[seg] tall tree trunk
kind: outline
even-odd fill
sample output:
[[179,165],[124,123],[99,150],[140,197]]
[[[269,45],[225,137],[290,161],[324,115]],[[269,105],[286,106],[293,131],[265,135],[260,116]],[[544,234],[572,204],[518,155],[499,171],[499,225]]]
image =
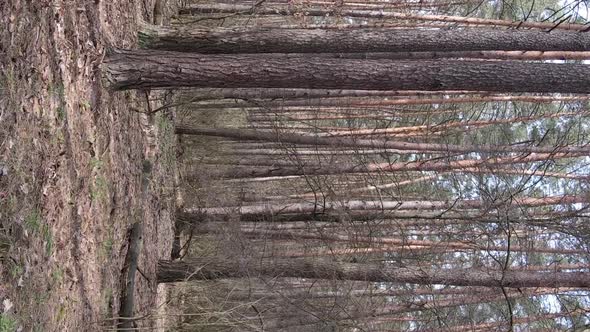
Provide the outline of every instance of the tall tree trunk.
[[[475,324],[476,323],[462,325],[446,326],[448,327],[427,328],[416,330],[416,332],[462,332],[466,331],[473,332],[504,331],[514,331],[514,325],[521,325],[541,321],[553,321],[557,318],[564,318],[568,321],[573,316],[587,315],[587,311],[582,308],[578,309],[565,311],[567,312],[555,313],[547,313],[535,316],[515,317],[512,320],[488,322]],[[551,331],[551,329],[536,329],[524,328],[520,327],[518,331]],[[539,326],[543,326],[540,323]]]
[[493,146],[479,145],[475,146],[427,143],[421,143],[403,142],[384,139],[363,139],[332,137],[323,137],[312,135],[306,135],[286,133],[270,132],[264,132],[252,130],[231,129],[227,128],[200,129],[181,126],[176,126],[176,134],[207,135],[226,137],[231,137],[244,140],[255,140],[286,143],[348,147],[380,149],[380,148],[412,151],[458,153],[484,152],[489,153],[555,153],[555,152],[576,154],[585,153],[590,153],[590,147],[574,147],[570,146],[556,147],[509,146]]
[[415,96],[422,96],[439,95],[444,94],[449,95],[456,94],[460,95],[474,93],[469,91],[439,91],[435,92],[427,91],[392,91],[350,90],[308,89],[292,89],[270,88],[261,89],[253,88],[204,88],[200,89],[193,89],[189,92],[181,94],[180,101],[185,103],[188,102],[195,102],[204,100],[223,99],[243,99],[248,100],[253,99],[257,100],[262,99],[268,99],[272,100],[276,99],[315,98],[340,97],[368,97]]
[[236,149],[226,154],[231,155],[252,155],[275,156],[284,156],[292,154],[299,156],[313,156],[311,157],[320,156],[345,155],[356,155],[356,156],[377,154],[392,153],[402,153],[402,150],[386,149],[364,150],[341,150],[333,149],[335,150],[313,149],[291,149],[288,151],[277,149]]
[[584,24],[563,23],[559,24],[547,22],[515,21],[502,20],[498,19],[487,19],[468,17],[441,15],[430,15],[405,13],[377,10],[373,11],[355,10],[335,10],[315,8],[306,8],[299,10],[295,7],[281,6],[267,7],[219,4],[200,4],[196,5],[192,5],[180,10],[180,14],[228,13],[233,14],[247,15],[251,14],[266,15],[293,15],[298,14],[308,16],[343,16],[363,18],[413,20],[446,22],[451,23],[484,25],[491,26],[503,26],[519,28],[557,29],[566,30],[585,31],[589,28]]
[[147,48],[174,51],[216,54],[217,53],[322,53],[339,52],[344,53],[377,52],[482,51],[493,50],[516,51],[590,51],[590,35],[571,31],[554,31],[550,33],[536,30],[462,29],[453,30],[385,29],[340,30],[320,29],[226,28],[207,28],[187,26],[158,26],[143,24],[139,37],[140,45]]
[[432,133],[436,132],[445,131],[452,128],[463,127],[475,128],[501,124],[506,124],[533,121],[541,119],[546,119],[564,117],[576,115],[582,115],[578,112],[564,112],[562,113],[546,114],[535,116],[527,116],[508,118],[498,118],[491,120],[481,120],[455,121],[438,124],[401,127],[382,128],[360,129],[351,129],[339,131],[335,131],[319,134],[319,136],[326,136],[330,137],[339,136],[379,135],[380,134],[394,134],[392,135],[420,132]]
[[528,287],[590,287],[590,272],[554,272],[550,273],[526,271],[502,271],[466,269],[417,269],[369,264],[340,263],[324,260],[310,260],[300,259],[278,260],[257,260],[241,261],[218,258],[205,258],[188,261],[159,261],[157,272],[157,281],[161,283],[194,280],[208,280],[226,278],[259,277],[282,277],[381,282],[424,284],[436,284],[460,286],[472,286],[521,288]]
[[344,255],[358,253],[385,253],[389,252],[410,250],[414,251],[423,250],[429,251],[433,250],[447,252],[458,251],[478,251],[487,252],[492,251],[507,252],[550,253],[568,255],[583,255],[588,252],[583,250],[542,247],[525,247],[514,245],[508,246],[479,245],[469,241],[448,241],[410,240],[403,238],[382,237],[348,236],[329,234],[288,231],[281,230],[277,231],[261,230],[245,230],[243,234],[265,239],[296,239],[321,240],[322,243],[329,242],[359,243],[371,245],[375,247],[348,249],[341,250],[334,248],[315,250],[293,251],[285,253],[290,257],[329,256]]
[[[350,313],[344,307],[342,312],[338,311],[331,313],[329,319],[341,321],[348,320],[366,320],[375,321],[377,317],[392,316],[421,311],[436,310],[447,308],[472,304],[480,304],[492,302],[503,301],[507,299],[514,299],[547,294],[554,294],[555,290],[551,288],[544,288],[532,290],[508,291],[505,295],[497,291],[490,291],[478,293],[474,292],[469,295],[446,298],[434,298],[430,297],[419,299],[413,299],[402,304],[387,304],[372,308],[365,308],[369,312],[358,311]],[[312,316],[304,320],[300,319],[285,319],[273,325],[273,329],[281,330],[285,328],[320,323],[322,320]],[[345,304],[346,298],[340,301]],[[466,329],[463,331],[471,331],[471,329]],[[289,297],[289,295],[284,295],[284,297]]]
[[236,88],[306,88],[392,90],[469,90],[473,91],[590,93],[590,66],[581,64],[539,63],[492,61],[403,61],[328,59],[310,57],[300,61],[285,61],[283,57],[254,55],[206,55],[148,50],[120,50],[108,55],[103,64],[107,79],[111,82],[113,89],[132,89],[193,87]]
[[416,60],[441,59],[449,59],[453,58],[460,59],[485,59],[508,60],[585,60],[590,59],[590,52],[562,51],[453,51],[433,51],[429,52],[390,52],[368,53],[330,53],[322,54],[323,57],[351,59],[367,59]]
[[307,213],[320,212],[324,210],[342,210],[346,211],[357,210],[429,210],[484,209],[491,210],[502,206],[523,207],[534,207],[551,205],[572,204],[583,204],[588,202],[588,198],[581,196],[549,196],[538,198],[532,197],[514,198],[510,201],[487,202],[479,200],[430,201],[365,201],[353,200],[341,202],[332,202],[277,204],[267,204],[248,205],[233,207],[217,207],[197,209],[187,209],[183,212],[188,213],[196,212],[207,215],[225,215],[232,212],[240,215],[249,214],[273,214]]
[[469,159],[452,161],[422,160],[407,162],[375,163],[352,165],[341,164],[329,165],[324,165],[320,167],[295,166],[290,168],[266,168],[260,167],[255,169],[251,168],[235,169],[220,173],[217,175],[227,178],[248,178],[305,175],[309,176],[316,175],[337,175],[353,173],[380,173],[418,171],[437,171],[441,172],[450,171],[460,171],[464,169],[470,170],[481,168],[490,172],[490,168],[506,165],[570,158],[582,156],[584,154],[567,154],[559,153],[551,154],[547,153],[543,154],[537,154],[534,153],[525,155],[513,157],[478,159]]
[[313,111],[323,110],[318,107],[332,106],[364,108],[370,106],[375,106],[379,107],[386,106],[409,105],[440,104],[476,103],[491,102],[523,102],[538,103],[569,102],[589,100],[590,96],[584,95],[564,96],[498,95],[483,95],[481,96],[456,97],[418,98],[395,98],[391,99],[377,98],[356,98],[352,97],[344,98],[337,97],[319,98],[312,98],[289,100],[268,101],[252,100],[233,102],[204,103],[196,105],[200,108],[227,108],[244,107],[250,109],[257,107],[267,110],[271,108],[279,108],[279,111],[286,111],[292,109],[284,107],[295,107],[314,106]]
[[[353,2],[341,1],[343,2],[325,1],[312,1],[308,0],[304,3],[307,5],[312,5],[329,6],[337,8],[364,10],[379,10],[397,8],[411,8],[426,9],[436,7],[455,6],[467,4],[470,1],[424,1],[424,0],[417,2],[400,2],[396,3],[390,2],[369,2],[365,1]],[[288,2],[272,1],[263,3],[266,5],[284,5]]]

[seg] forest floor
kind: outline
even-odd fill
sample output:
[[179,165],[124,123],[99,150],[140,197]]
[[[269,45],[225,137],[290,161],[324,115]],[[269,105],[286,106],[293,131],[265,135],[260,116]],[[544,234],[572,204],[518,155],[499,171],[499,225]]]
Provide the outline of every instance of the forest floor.
[[[169,259],[173,236],[175,151],[176,140],[173,130],[173,114],[148,115],[142,112],[159,105],[164,94],[147,91],[111,92],[102,80],[100,64],[109,47],[136,48],[136,24],[138,19],[154,22],[154,0],[0,0],[0,159],[0,167],[8,169],[8,174],[0,178],[0,326],[27,331],[86,331],[112,328],[119,309],[121,278],[128,242],[127,233],[131,224],[140,220],[144,226],[144,243],[139,261],[141,271],[136,280],[136,315],[148,315],[157,305],[155,272],[157,259]],[[139,326],[153,324],[148,321],[139,321]],[[169,14],[174,9],[166,4],[165,9]]]

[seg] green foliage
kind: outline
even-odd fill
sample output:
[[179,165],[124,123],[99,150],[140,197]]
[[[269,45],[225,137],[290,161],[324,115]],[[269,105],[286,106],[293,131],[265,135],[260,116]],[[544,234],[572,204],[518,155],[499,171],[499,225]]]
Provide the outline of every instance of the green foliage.
[[24,224],[25,228],[34,233],[38,233],[40,231],[41,227],[41,216],[38,210],[35,209],[28,214],[24,221]]
[[65,118],[65,110],[63,106],[58,106],[56,109],[57,116],[58,120],[63,121]]
[[48,224],[44,223],[42,227],[42,232],[41,232],[43,239],[45,243],[45,252],[47,256],[50,256],[53,250],[53,235],[50,227]]
[[52,279],[54,285],[60,284],[63,280],[64,276],[64,272],[62,268],[58,267],[54,271],[53,270],[51,275]]
[[94,202],[106,199],[108,192],[108,183],[105,177],[99,175],[95,177],[95,178],[90,191],[90,197],[93,202]]
[[28,214],[24,221],[24,225],[26,229],[30,231],[34,235],[40,235],[45,244],[45,252],[47,256],[51,255],[53,248],[53,236],[50,225],[42,221],[39,211],[35,209]]
[[6,314],[0,314],[0,332],[15,332],[17,329],[17,321],[13,318]]
[[90,161],[90,165],[93,170],[99,170],[103,167],[104,163],[101,159],[93,158]]
[[6,234],[4,230],[0,228],[0,262],[2,262],[4,258],[5,257],[12,246],[12,240],[8,234]]
[[10,274],[13,279],[17,279],[24,271],[24,270],[21,266],[17,264],[13,264],[11,267],[10,272]]
[[114,243],[114,241],[111,234],[109,234],[109,235],[103,243],[99,250],[99,257],[102,259],[108,260],[111,256]]
[[455,14],[466,16],[466,15],[492,19],[500,19],[518,21],[541,21],[548,18],[550,22],[560,18],[563,14],[568,12],[568,10],[561,10],[563,6],[563,2],[556,0],[505,0],[503,1],[488,1],[471,3],[461,6],[455,7]]

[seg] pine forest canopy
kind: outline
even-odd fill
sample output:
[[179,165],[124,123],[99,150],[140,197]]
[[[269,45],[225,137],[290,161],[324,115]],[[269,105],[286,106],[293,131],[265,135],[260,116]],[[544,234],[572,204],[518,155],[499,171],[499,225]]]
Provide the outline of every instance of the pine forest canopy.
[[[176,100],[154,111],[177,109],[175,133],[183,140],[182,197],[177,213],[178,242],[171,260],[160,261],[157,270],[158,283],[185,283],[182,325],[186,330],[203,325],[213,330],[282,331],[465,331],[582,330],[590,326],[589,280],[590,200],[590,66],[584,60],[590,60],[590,28],[580,16],[582,2],[536,1],[486,1],[276,0],[235,2],[229,1],[196,1],[182,9],[174,24],[163,26],[140,24],[138,50],[113,49],[105,58],[102,69],[112,89],[172,89]],[[195,246],[180,249],[189,234]]]

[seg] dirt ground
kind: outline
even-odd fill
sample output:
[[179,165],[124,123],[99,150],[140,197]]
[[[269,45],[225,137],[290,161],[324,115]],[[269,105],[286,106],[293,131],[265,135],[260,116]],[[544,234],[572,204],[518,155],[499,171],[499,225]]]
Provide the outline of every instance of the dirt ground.
[[[154,0],[0,0],[0,168],[8,169],[8,175],[0,177],[0,326],[26,331],[88,331],[112,329],[119,309],[121,278],[127,247],[127,231],[132,222],[141,221],[144,225],[143,245],[136,288],[136,316],[149,315],[156,307],[156,288],[155,271],[157,259],[169,259],[173,235],[175,144],[171,112],[152,116],[141,113],[160,104],[165,94],[147,91],[113,92],[102,81],[100,65],[105,54],[111,47],[136,48],[136,24],[139,19],[154,22]],[[165,4],[164,16],[173,13],[175,4]],[[141,320],[140,327],[152,324],[149,320]]]

